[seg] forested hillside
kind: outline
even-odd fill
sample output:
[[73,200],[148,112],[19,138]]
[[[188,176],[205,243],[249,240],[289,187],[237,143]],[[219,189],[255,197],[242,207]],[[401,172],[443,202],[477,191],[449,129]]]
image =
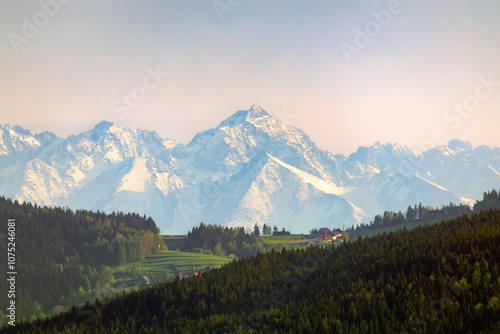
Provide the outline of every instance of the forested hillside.
[[[405,213],[400,211],[396,212],[392,211],[386,211],[382,214],[375,215],[374,220],[369,222],[369,224],[360,224],[355,227],[349,228],[346,231],[355,235],[360,233],[361,231],[373,229],[374,230],[385,227],[397,227],[409,222],[424,222],[439,218],[444,219],[448,219],[465,214],[469,214],[473,211],[470,206],[465,204],[457,204],[449,202],[449,204],[434,208],[429,206],[423,206],[422,203],[416,204],[408,207]],[[484,211],[495,206],[487,204],[482,206]],[[477,210],[477,212],[482,211],[482,210]]]
[[[259,251],[264,252],[272,249],[273,245],[263,243],[258,237],[258,233],[247,234],[243,227],[229,227],[213,225],[201,223],[199,227],[193,227],[191,231],[187,233],[187,246],[192,251],[210,253],[217,255],[232,255],[238,257],[246,257],[252,255],[256,255]],[[259,231],[257,226],[257,232]]]
[[338,247],[311,247],[304,250],[291,250],[275,251],[236,261],[198,277],[175,281],[72,310],[53,318],[28,324],[19,324],[7,332],[32,333],[51,333],[65,329],[86,333],[198,333],[250,333],[412,333],[418,332],[441,333],[500,333],[500,210],[489,210],[469,217],[465,215],[459,218],[431,226],[421,226],[410,231],[402,230],[346,243]]
[[492,191],[484,192],[482,200],[476,200],[472,209],[469,205],[463,204],[455,204],[451,202],[448,204],[444,204],[439,207],[424,206],[420,203],[408,207],[405,213],[402,212],[386,211],[383,214],[375,215],[374,220],[367,224],[360,224],[347,229],[348,234],[356,239],[359,236],[370,236],[379,233],[394,231],[405,227],[411,229],[417,226],[425,224],[433,224],[438,223],[444,220],[452,219],[465,214],[477,213],[488,210],[491,208],[500,208],[500,196],[497,190],[493,189]]
[[106,214],[101,212],[81,211],[74,212],[68,209],[41,207],[27,203],[22,204],[0,197],[0,257],[4,261],[0,275],[0,290],[2,294],[0,301],[0,321],[6,321],[4,316],[8,301],[6,276],[7,256],[7,224],[9,219],[15,220],[15,259],[17,275],[16,282],[16,319],[38,316],[53,312],[55,306],[71,306],[78,301],[76,295],[108,287],[111,270],[109,266],[140,260],[155,250],[165,248],[159,230],[152,219],[133,214],[124,214],[120,213]]
[[476,212],[478,212],[486,210],[490,208],[500,208],[500,195],[498,191],[494,189],[490,192],[491,191],[485,192],[483,194],[483,198],[480,202],[478,199],[475,204],[473,210]]

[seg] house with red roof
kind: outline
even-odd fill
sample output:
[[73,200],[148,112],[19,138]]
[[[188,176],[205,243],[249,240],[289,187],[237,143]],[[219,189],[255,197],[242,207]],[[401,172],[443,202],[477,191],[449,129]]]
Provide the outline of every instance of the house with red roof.
[[178,277],[182,280],[184,278],[189,276],[187,274],[186,276],[186,271],[184,270],[180,270],[182,271],[176,270],[178,271],[174,271],[174,277]]
[[324,227],[319,230],[319,234],[328,235],[329,235],[333,232],[328,228]]
[[[320,234],[318,238],[323,242],[327,242],[325,241],[323,241],[320,237],[324,236],[328,236],[331,237],[332,240],[335,240],[341,237],[342,233],[336,230],[333,231],[328,228],[324,227],[320,229],[319,230],[319,234]],[[323,239],[327,240],[324,238],[323,238]],[[331,241],[326,241],[329,242]]]
[[330,235],[319,235],[318,238],[320,242],[325,243],[332,242],[332,236]]
[[194,276],[200,276],[200,272],[191,270],[176,270],[178,271],[174,271],[174,278],[178,277],[181,279]]
[[332,234],[332,237],[334,240],[341,237],[342,235],[342,233],[338,231],[332,231],[331,236]]

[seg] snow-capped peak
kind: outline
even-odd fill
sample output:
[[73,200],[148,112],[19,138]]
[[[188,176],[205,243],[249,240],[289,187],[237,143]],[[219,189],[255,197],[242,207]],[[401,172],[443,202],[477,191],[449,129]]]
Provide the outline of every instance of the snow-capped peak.
[[32,134],[30,131],[25,129],[20,126],[15,125],[2,123],[0,126],[0,155],[5,155],[14,152],[19,152],[39,148],[41,144]]
[[100,131],[104,132],[108,130],[110,127],[114,125],[114,123],[109,121],[104,120],[100,122],[94,127],[94,131]]
[[257,119],[264,117],[270,117],[270,115],[263,109],[260,106],[254,105],[248,110],[241,110],[235,113],[220,123],[217,128],[220,128],[230,126],[230,127],[239,125],[245,122],[252,122]]
[[254,111],[256,112],[260,112],[264,110],[259,106],[257,105],[251,105],[253,106],[249,109]]
[[394,143],[382,144],[379,142],[375,142],[371,147],[360,146],[355,153],[353,153],[348,157],[349,161],[356,162],[365,163],[378,168],[383,168],[388,165],[392,165],[396,161],[402,160],[405,161],[409,159],[413,160],[415,157],[412,151],[406,146]]
[[49,131],[43,131],[43,132],[35,134],[34,137],[43,145],[45,145],[49,143],[53,140],[57,138],[57,136],[53,133]]
[[108,121],[102,121],[96,125],[92,130],[90,130],[83,132],[79,135],[77,136],[82,137],[89,139],[94,142],[98,142],[102,140],[106,135],[109,131],[111,127],[115,127],[113,123]]
[[447,146],[448,146],[448,149],[456,153],[461,152],[471,151],[472,149],[472,145],[467,141],[461,141],[457,139],[453,139],[451,140],[450,140]]
[[263,110],[260,106],[254,105],[248,110],[248,113],[247,118],[258,118],[266,116],[270,116],[269,115],[264,109]]

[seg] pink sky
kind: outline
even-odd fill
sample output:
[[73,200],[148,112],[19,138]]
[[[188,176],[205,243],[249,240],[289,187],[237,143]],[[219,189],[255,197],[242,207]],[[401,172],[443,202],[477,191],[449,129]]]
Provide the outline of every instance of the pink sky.
[[[0,2],[0,51],[2,71],[0,78],[0,122],[17,124],[36,132],[49,130],[63,137],[89,129],[102,120],[110,120],[121,126],[146,128],[162,135],[186,143],[198,132],[215,126],[236,111],[259,105],[270,113],[285,116],[286,121],[302,129],[322,148],[335,153],[349,154],[361,145],[368,146],[377,141],[400,143],[418,151],[417,142],[431,139],[430,143],[446,144],[451,137],[469,141],[474,145],[500,146],[498,128],[500,121],[500,2],[492,0],[477,2],[440,0],[431,2],[401,1],[392,14],[388,1],[315,1],[313,5],[300,1],[243,1],[231,11],[217,12],[211,1],[197,2],[175,1],[123,2],[101,1],[72,1],[67,4],[46,0],[41,3],[53,3],[46,21],[40,2]],[[371,33],[365,45],[356,44],[357,30]],[[358,51],[346,58],[341,45],[355,46]],[[37,32],[26,35],[26,22],[38,24]],[[158,69],[169,74],[155,81],[150,72]],[[387,13],[385,22],[375,20]]]

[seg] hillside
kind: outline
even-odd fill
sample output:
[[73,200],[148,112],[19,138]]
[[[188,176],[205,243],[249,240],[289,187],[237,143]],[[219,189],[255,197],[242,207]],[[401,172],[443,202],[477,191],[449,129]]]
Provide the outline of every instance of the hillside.
[[337,247],[311,247],[304,250],[291,250],[275,251],[236,261],[198,277],[175,281],[78,308],[50,319],[19,325],[7,332],[30,333],[49,333],[66,328],[83,333],[124,333],[147,332],[190,333],[202,332],[213,333],[286,333],[295,332],[318,333],[400,333],[423,332],[464,333],[479,332],[497,334],[500,330],[500,210],[491,210],[470,216],[464,216],[432,226],[424,226],[357,240]]
[[[41,207],[31,205],[26,203],[22,204],[0,197],[0,257],[5,260],[5,269],[7,268],[7,250],[14,263],[11,272],[17,272],[15,301],[17,320],[59,312],[66,307],[84,303],[88,299],[93,300],[97,297],[113,295],[124,289],[113,285],[114,277],[111,267],[141,260],[151,253],[165,248],[157,227],[152,219],[133,214],[92,212],[83,210],[74,212],[70,209]],[[8,289],[6,269],[0,272],[0,321],[5,321],[4,315],[9,301],[6,297]],[[14,227],[8,230],[10,221],[15,221]]]
[[[484,192],[481,200],[476,200],[472,210],[469,205],[459,204],[450,203],[446,205],[441,205],[440,209],[420,205],[418,208],[415,203],[414,210],[410,205],[405,213],[397,212],[385,211],[383,215],[376,215],[374,221],[370,221],[370,224],[362,224],[347,230],[350,236],[356,240],[359,236],[372,236],[381,233],[399,230],[404,228],[411,229],[423,225],[440,223],[444,220],[449,220],[466,214],[470,215],[473,212],[477,213],[494,208],[500,208],[500,197],[498,191],[494,189],[492,191]],[[418,213],[422,210],[422,214]]]

